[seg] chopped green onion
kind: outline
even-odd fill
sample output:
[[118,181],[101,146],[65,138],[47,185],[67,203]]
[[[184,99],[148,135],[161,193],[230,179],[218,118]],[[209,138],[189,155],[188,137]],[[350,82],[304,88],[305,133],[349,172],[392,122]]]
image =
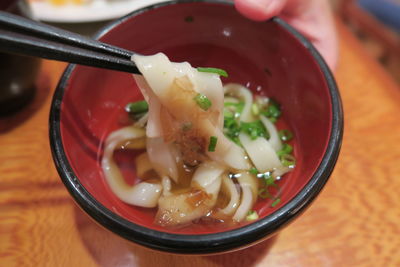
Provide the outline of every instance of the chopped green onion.
[[208,149],[209,152],[214,152],[215,150],[218,138],[216,136],[212,136],[211,135],[209,144]]
[[256,211],[252,210],[250,211],[249,211],[246,217],[246,221],[251,221],[256,220],[260,217],[259,216]]
[[232,118],[233,119],[234,118],[234,114],[231,112],[227,110],[224,110],[224,118]]
[[269,134],[266,129],[262,122],[259,120],[255,120],[257,121],[249,122],[241,122],[240,127],[242,132],[243,132],[249,135],[252,140],[258,139],[256,138],[258,137],[263,137],[268,139],[269,138]]
[[148,107],[149,107],[147,102],[143,100],[143,101],[132,102],[127,104],[125,107],[126,112],[133,114],[143,113],[148,111]]
[[265,199],[267,198],[276,200],[281,194],[281,188],[276,182],[275,178],[270,175],[271,174],[265,173],[263,179],[264,177],[264,180],[265,186],[259,188],[258,192],[258,196],[261,198]]
[[236,107],[240,102],[239,103],[231,102],[224,102],[224,107],[227,107],[232,106]]
[[212,102],[206,96],[202,94],[197,94],[194,98],[194,100],[200,108],[206,111],[212,106]]
[[214,73],[224,77],[228,77],[228,75],[226,71],[222,69],[216,68],[199,67],[197,69],[199,72],[203,72]]
[[254,167],[252,168],[248,171],[252,174],[253,174],[257,175],[259,172],[257,169],[257,168]]
[[280,198],[276,198],[272,204],[271,203],[271,207],[274,207],[280,203],[281,199]]
[[258,196],[263,199],[270,198],[272,198],[272,196],[266,188],[260,188],[258,191]]
[[225,136],[226,136],[234,142],[239,145],[241,145],[238,137],[240,132],[240,130],[239,123],[232,117],[226,117],[225,115],[224,120],[224,132]]
[[[233,111],[239,115],[242,113],[244,106],[244,102],[235,103],[231,102],[225,102],[224,105],[224,107],[230,108],[228,107],[233,107],[234,110]],[[227,110],[231,111],[233,110],[229,109]]]
[[260,110],[257,104],[255,103],[253,103],[251,107],[252,114],[255,116],[258,116],[260,114]]
[[[271,120],[273,122],[274,122],[279,118],[281,114],[280,105],[275,101],[271,99],[270,99],[269,103],[266,109],[262,111],[261,110],[261,114],[265,116]],[[272,120],[274,117],[275,121]]]
[[267,186],[272,186],[277,187],[277,184],[275,184],[275,178],[271,176],[268,176],[264,178],[265,180],[266,187]]
[[228,116],[224,117],[224,128],[230,129],[239,128],[239,125],[237,121],[232,117],[226,117]]
[[262,113],[267,117],[278,118],[280,115],[280,111],[278,107],[274,105],[269,105],[265,111]]
[[282,157],[284,155],[291,154],[293,151],[293,147],[291,145],[284,143],[281,150],[277,151],[277,155],[280,157]]
[[271,172],[270,171],[263,173],[259,173],[257,174],[257,178],[264,179],[265,179],[271,176]]
[[294,167],[296,163],[296,161],[294,157],[295,156],[293,156],[289,154],[284,154],[286,155],[282,155],[280,159],[281,159],[282,164],[287,167]]
[[278,132],[279,136],[282,141],[289,141],[293,138],[293,134],[288,130],[284,129],[286,130],[281,130]]

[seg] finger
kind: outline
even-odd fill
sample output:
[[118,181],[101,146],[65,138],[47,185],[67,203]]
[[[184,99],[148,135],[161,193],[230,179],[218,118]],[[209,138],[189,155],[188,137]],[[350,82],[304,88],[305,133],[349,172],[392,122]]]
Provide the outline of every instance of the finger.
[[336,44],[334,43],[318,42],[314,44],[316,45],[315,46],[320,53],[323,57],[325,61],[332,71],[335,71],[337,66],[338,56],[338,48]]
[[235,0],[235,5],[237,10],[245,16],[251,19],[259,21],[266,20],[271,18],[280,14],[286,4],[287,0]]
[[336,66],[338,55],[338,44],[334,22],[331,9],[327,0],[322,1],[320,0],[308,1],[308,6],[301,12],[300,12],[295,15],[287,15],[283,14],[282,17],[285,20],[311,41],[326,61],[332,70],[334,70]]

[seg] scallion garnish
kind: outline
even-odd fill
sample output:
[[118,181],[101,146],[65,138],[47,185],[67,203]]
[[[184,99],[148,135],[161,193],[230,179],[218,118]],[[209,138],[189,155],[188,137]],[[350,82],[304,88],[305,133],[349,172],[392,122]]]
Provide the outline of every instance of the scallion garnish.
[[280,105],[275,101],[271,99],[270,100],[266,109],[261,111],[260,113],[270,119],[270,121],[274,123],[279,118],[281,114]]
[[264,178],[264,179],[266,186],[272,186],[277,187],[277,184],[275,184],[275,178],[271,176],[268,176]]
[[253,103],[251,107],[252,114],[255,116],[258,116],[260,114],[260,110],[257,104],[255,103]]
[[295,156],[293,156],[289,154],[285,154],[280,157],[282,165],[286,166],[287,167],[294,167],[296,163],[296,161],[294,157]]
[[239,116],[242,112],[244,107],[244,102],[232,103],[234,102],[225,102],[224,105],[224,107],[228,107],[228,108],[232,107],[233,108],[235,113],[239,113]]
[[248,171],[252,174],[253,174],[257,175],[259,172],[257,169],[257,168],[254,167],[252,168]]
[[204,95],[199,93],[193,98],[195,102],[196,102],[199,107],[205,111],[206,111],[212,106],[212,102]]
[[263,199],[270,198],[272,198],[271,194],[269,192],[266,188],[260,188],[258,191],[258,196]]
[[232,118],[233,119],[234,118],[234,114],[230,111],[225,109],[223,115],[224,113],[224,118]]
[[222,69],[216,68],[200,67],[199,67],[196,69],[200,72],[203,72],[214,73],[224,77],[228,77],[228,75],[226,71]]
[[281,199],[279,198],[277,198],[272,202],[271,207],[274,207],[280,203]]
[[250,210],[247,215],[246,217],[246,221],[251,221],[256,220],[260,217],[259,216],[256,211],[252,210]]
[[148,111],[148,104],[147,102],[143,100],[143,101],[132,102],[127,104],[125,107],[126,112],[133,114],[143,113]]
[[233,117],[229,117],[225,116],[224,119],[224,134],[230,139],[237,144],[240,145],[240,142],[238,137],[240,132],[240,129],[239,124]]
[[209,152],[214,152],[215,150],[218,138],[215,136],[211,136],[210,139],[208,149]]
[[234,129],[235,128],[239,129],[239,125],[237,121],[232,117],[228,116],[230,117],[225,116],[224,121],[224,128],[230,129]]
[[280,157],[283,157],[281,156],[286,155],[292,153],[293,149],[293,147],[291,145],[284,143],[281,150],[277,151],[277,155]]
[[291,133],[289,130],[283,129],[285,130],[280,130],[278,133],[281,140],[284,141],[290,141],[293,137],[292,131]]
[[224,119],[224,131],[225,135],[233,141],[238,144],[240,144],[238,137],[240,132],[242,132],[248,134],[252,140],[258,139],[256,138],[258,137],[263,137],[268,139],[269,138],[269,134],[267,130],[263,124],[260,120],[258,120],[251,122],[240,122],[240,123],[234,118],[230,116],[225,116]]
[[249,122],[241,122],[240,127],[242,132],[243,132],[249,135],[252,140],[258,139],[256,138],[258,137],[264,137],[268,139],[269,138],[269,134],[266,129],[262,122],[259,120],[255,120],[257,121]]
[[264,179],[264,186],[260,187],[258,191],[258,196],[263,199],[269,198],[275,200],[279,198],[281,194],[281,187],[276,183],[276,179],[269,173],[265,173],[262,177],[259,177]]

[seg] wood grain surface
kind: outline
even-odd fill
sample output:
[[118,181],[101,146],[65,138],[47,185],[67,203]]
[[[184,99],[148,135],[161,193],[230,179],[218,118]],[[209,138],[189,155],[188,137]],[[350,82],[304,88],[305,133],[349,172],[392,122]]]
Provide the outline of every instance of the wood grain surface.
[[0,120],[0,267],[25,266],[141,266],[146,267],[159,266],[252,266],[400,266],[400,117],[400,90],[382,68],[367,55],[360,45],[343,26],[338,25],[341,51],[339,67],[336,74],[344,105],[345,121],[345,131],[341,154],[335,170],[325,189],[311,207],[297,220],[272,239],[250,248],[237,252],[214,256],[181,256],[164,254],[133,245],[98,226],[76,206],[60,181],[51,158],[48,137],[48,116],[52,93],[66,64],[44,60],[34,102],[26,109],[12,118]]

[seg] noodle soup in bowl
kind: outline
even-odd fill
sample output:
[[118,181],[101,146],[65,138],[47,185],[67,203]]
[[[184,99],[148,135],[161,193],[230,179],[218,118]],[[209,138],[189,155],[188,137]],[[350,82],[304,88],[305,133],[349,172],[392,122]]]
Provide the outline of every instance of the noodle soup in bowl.
[[[279,18],[264,22],[255,22],[242,17],[229,1],[175,1],[147,7],[132,13],[110,24],[97,35],[100,40],[145,55],[159,55],[155,61],[134,59],[144,76],[135,78],[130,74],[70,64],[62,77],[54,96],[50,116],[50,138],[54,161],[63,182],[79,206],[90,216],[107,229],[131,241],[146,247],[167,252],[187,254],[207,254],[231,251],[258,243],[275,234],[305,210],[323,188],[333,169],[339,153],[343,128],[343,119],[340,97],[331,73],[319,54],[307,40]],[[166,76],[174,74],[175,82],[184,89],[169,95],[159,93]],[[182,162],[180,166],[177,159],[171,166],[166,165],[168,155],[179,155]],[[144,98],[149,104],[139,113],[128,109],[129,105],[147,105]],[[170,144],[178,154],[170,151],[165,155],[161,148]],[[176,121],[181,127],[167,134],[165,129],[173,129]],[[184,183],[181,170],[191,172]],[[158,73],[149,72],[147,66],[154,66]],[[274,145],[273,136],[284,139]],[[178,177],[174,177],[172,165],[176,168]],[[192,67],[212,67],[212,69],[197,69]],[[190,154],[187,150],[187,142],[191,144]],[[200,148],[193,153],[193,144]],[[268,149],[272,151],[271,155],[263,154]],[[274,159],[279,161],[269,169]],[[158,125],[162,134],[156,135]],[[250,95],[247,99],[240,91]],[[188,117],[196,121],[187,123]],[[236,127],[227,126],[232,121]],[[176,62],[190,62],[182,64],[169,63]]]

